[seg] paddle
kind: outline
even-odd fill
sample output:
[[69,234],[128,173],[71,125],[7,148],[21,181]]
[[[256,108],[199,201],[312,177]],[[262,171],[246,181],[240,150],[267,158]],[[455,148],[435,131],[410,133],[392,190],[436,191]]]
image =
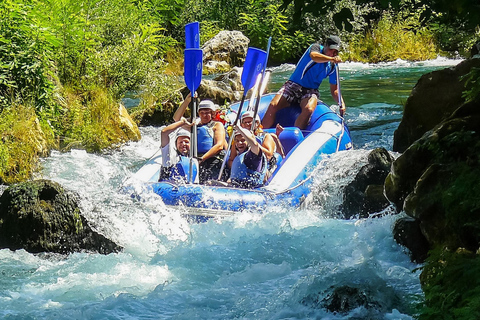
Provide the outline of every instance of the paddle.
[[261,80],[261,84],[259,87],[259,91],[257,95],[257,98],[254,110],[254,112],[252,124],[252,130],[254,130],[256,122],[256,116],[258,112],[258,109],[261,97],[265,89],[268,82],[269,74],[266,78],[266,69],[269,53],[270,50],[272,37],[269,37],[267,45],[265,61],[264,66],[262,72]]
[[188,181],[192,183],[193,162],[193,158],[197,158],[197,138],[196,115],[197,114],[196,107],[196,99],[194,99],[194,94],[201,82],[203,65],[203,51],[200,49],[195,49],[185,49],[184,56],[184,79],[187,86],[190,91],[192,103],[192,120],[194,124],[191,129],[192,135],[190,153],[190,164],[189,177]]
[[[240,116],[247,93],[252,87],[255,83],[256,79],[258,75],[263,69],[266,59],[265,60],[267,53],[259,48],[249,47],[247,51],[245,62],[243,68],[241,79],[242,84],[244,88],[243,94],[236,117],[233,123],[235,125],[237,124]],[[229,153],[230,148],[233,140],[233,133],[228,142],[227,154],[224,159],[218,178],[219,181],[222,176]]]
[[186,25],[185,26],[185,31],[186,49],[194,48],[195,49],[199,49],[200,47],[200,41],[199,26],[199,22],[193,22]]
[[[343,106],[341,92],[340,84],[339,69],[338,64],[335,65],[336,69],[337,91],[338,95],[337,94],[338,100],[338,104],[340,109],[342,109]],[[338,152],[340,146],[341,140],[343,137],[345,129],[344,119],[342,114],[340,114],[340,116],[342,123],[342,130],[338,140],[337,145],[336,152]]]

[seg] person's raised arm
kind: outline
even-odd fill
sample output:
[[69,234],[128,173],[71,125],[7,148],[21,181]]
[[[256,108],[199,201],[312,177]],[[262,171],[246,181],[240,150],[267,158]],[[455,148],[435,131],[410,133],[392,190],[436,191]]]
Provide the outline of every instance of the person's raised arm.
[[177,121],[163,128],[161,132],[161,146],[162,148],[166,146],[170,141],[169,135],[174,131],[180,127],[185,126],[190,127],[192,124],[182,117],[179,122]]
[[262,144],[260,147],[267,158],[268,159],[270,159],[273,155],[275,151],[276,145],[276,144],[271,134],[266,134]]
[[185,98],[181,105],[179,107],[175,112],[173,118],[175,122],[180,121],[181,119],[184,115],[187,108],[191,101],[191,93],[189,93]]
[[250,130],[234,125],[234,129],[240,132],[245,139],[250,148],[250,149],[254,154],[259,155],[262,150],[260,146],[252,132]]
[[318,51],[315,51],[311,50],[310,55],[310,57],[314,62],[319,63],[329,62],[338,63],[342,62],[342,59],[338,56],[329,56]]

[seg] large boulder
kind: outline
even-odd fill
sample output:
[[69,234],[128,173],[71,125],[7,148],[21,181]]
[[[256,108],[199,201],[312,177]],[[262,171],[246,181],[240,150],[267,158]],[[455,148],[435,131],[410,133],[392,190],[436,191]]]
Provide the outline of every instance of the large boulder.
[[202,46],[203,52],[204,72],[209,73],[215,73],[227,71],[234,66],[241,67],[244,63],[250,40],[239,31],[221,31],[213,38],[208,41]]
[[[211,100],[219,105],[223,105],[227,103],[232,103],[240,100],[243,93],[243,86],[241,80],[241,75],[244,68],[234,67],[230,71],[220,75],[211,80],[202,80],[197,92],[200,100],[207,99]],[[186,87],[183,92],[186,92]]]
[[390,167],[394,159],[392,155],[384,148],[377,148],[368,154],[368,163],[360,169],[353,181],[345,187],[342,207],[341,208],[344,218],[348,219],[352,217],[358,217],[362,218],[367,217],[371,214],[379,212],[390,205],[383,193],[383,187],[385,179],[390,171]]
[[406,102],[402,120],[394,134],[393,150],[399,152],[404,152],[414,141],[418,139],[426,132],[432,129],[442,121],[451,115],[453,111],[459,107],[465,101],[461,94],[464,91],[465,81],[462,77],[475,67],[480,67],[480,59],[468,59],[451,68],[431,72],[422,76],[416,84]]
[[404,210],[407,215],[418,221],[418,227],[427,241],[430,248],[439,247],[447,247],[453,250],[460,247],[476,252],[480,245],[480,152],[480,99],[462,105],[447,119],[414,143],[392,164],[392,169],[385,182],[385,191],[387,198],[395,204],[398,210]]
[[66,190],[60,184],[47,180],[38,180],[22,183],[8,187],[0,197],[0,248],[8,248],[12,250],[23,249],[31,253],[48,252],[60,253],[64,254],[83,250],[105,254],[121,251],[121,247],[90,228],[87,221],[81,213],[77,195]]

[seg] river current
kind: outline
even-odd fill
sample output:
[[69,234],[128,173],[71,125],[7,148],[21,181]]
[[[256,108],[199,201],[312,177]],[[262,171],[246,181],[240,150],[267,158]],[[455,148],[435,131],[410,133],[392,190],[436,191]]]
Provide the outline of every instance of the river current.
[[[424,73],[455,65],[461,60],[440,59],[415,63],[400,61],[383,64],[343,63],[340,70],[341,88],[347,108],[346,122],[352,133],[354,150],[335,154],[326,161],[315,177],[314,190],[302,209],[272,208],[264,212],[243,212],[228,218],[197,224],[189,223],[182,215],[183,209],[167,209],[160,198],[153,194],[145,194],[141,200],[136,200],[121,191],[122,182],[129,177],[158,150],[160,134],[158,127],[141,127],[142,140],[129,143],[117,150],[100,154],[89,154],[78,149],[65,153],[54,152],[43,161],[39,178],[51,179],[80,194],[83,213],[95,229],[125,248],[121,253],[108,255],[77,253],[66,256],[46,254],[33,255],[23,251],[0,250],[0,317],[7,319],[414,319],[416,312],[415,307],[423,298],[417,268],[422,267],[411,262],[404,249],[394,242],[391,229],[397,217],[391,208],[367,219],[340,220],[335,218],[343,196],[342,188],[352,180],[372,149],[382,146],[391,152],[394,132],[402,118],[402,106],[419,77]],[[353,287],[360,292],[361,306],[343,313],[332,313],[328,307],[334,288]],[[277,90],[293,71],[293,64],[274,67],[270,90]],[[327,85],[323,84],[320,89],[327,103],[332,103]]]

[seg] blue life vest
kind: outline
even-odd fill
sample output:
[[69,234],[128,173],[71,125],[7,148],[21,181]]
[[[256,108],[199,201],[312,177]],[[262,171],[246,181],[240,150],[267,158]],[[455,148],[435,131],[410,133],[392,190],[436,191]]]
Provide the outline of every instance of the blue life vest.
[[[289,79],[290,80],[306,88],[314,89],[318,89],[320,85],[325,78],[329,77],[329,84],[337,84],[336,79],[336,72],[335,65],[329,62],[321,63],[317,63],[312,60],[310,54],[312,44],[305,52],[298,62],[296,68]],[[323,53],[323,46],[320,46],[321,53]]]
[[230,177],[232,185],[243,188],[253,188],[258,187],[263,185],[266,172],[267,172],[267,161],[265,155],[262,154],[262,168],[260,172],[250,169],[244,164],[244,158],[248,151],[241,154],[237,155],[233,161],[231,168],[231,172]]
[[197,127],[197,151],[199,155],[202,155],[209,151],[213,146],[214,145],[213,128],[216,122],[212,121],[207,124],[200,126]]
[[[162,167],[159,181],[169,181],[178,182],[180,181],[187,182],[189,178],[190,168],[190,158],[185,156],[179,156],[179,160],[176,164],[169,167]],[[198,171],[198,163],[194,158],[192,169],[192,181],[196,182]]]

